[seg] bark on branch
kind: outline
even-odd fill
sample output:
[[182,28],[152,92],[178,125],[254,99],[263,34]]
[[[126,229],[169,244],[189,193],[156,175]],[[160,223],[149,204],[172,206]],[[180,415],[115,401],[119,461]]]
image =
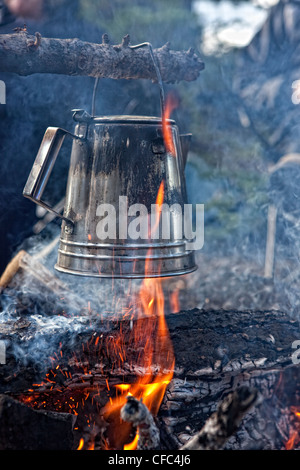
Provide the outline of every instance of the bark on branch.
[[[65,39],[45,38],[36,32],[34,37],[23,30],[17,33],[0,35],[0,71],[17,73],[24,76],[36,73],[43,73],[92,76],[101,78],[124,79],[149,79],[157,82],[155,70],[151,56],[147,47],[135,48],[131,47],[129,36],[125,36],[120,45],[110,45],[107,35],[103,35],[102,44],[84,42],[79,39]],[[165,83],[173,83],[181,81],[193,81],[199,77],[200,71],[204,69],[204,64],[191,47],[188,51],[172,51],[168,43],[162,47],[153,51],[157,62],[159,66],[162,79]]]

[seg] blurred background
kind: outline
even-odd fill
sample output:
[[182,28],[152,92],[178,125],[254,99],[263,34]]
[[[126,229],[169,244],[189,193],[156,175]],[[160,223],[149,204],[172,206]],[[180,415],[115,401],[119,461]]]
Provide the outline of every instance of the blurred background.
[[[165,86],[166,93],[175,89],[181,104],[172,115],[182,133],[191,132],[193,136],[186,172],[189,203],[205,204],[205,244],[199,256],[199,270],[190,282],[198,285],[200,293],[196,300],[197,306],[234,306],[241,307],[262,306],[283,307],[298,312],[300,192],[300,171],[299,112],[297,88],[300,77],[300,2],[295,0],[250,0],[246,1],[212,0],[95,0],[0,0],[0,33],[9,33],[25,24],[30,35],[38,31],[45,37],[74,38],[100,43],[103,32],[108,34],[112,44],[119,44],[125,34],[130,34],[131,44],[150,41],[155,49],[170,41],[172,50],[185,50],[193,46],[206,65],[198,80]],[[38,219],[35,205],[23,198],[22,192],[46,128],[51,125],[73,130],[71,108],[84,108],[90,113],[94,79],[89,77],[71,77],[42,74],[25,77],[0,73],[0,79],[6,83],[6,105],[0,105],[0,175],[0,272],[2,272],[15,251],[32,233],[32,228]],[[127,114],[158,115],[160,111],[158,86],[147,81],[110,80],[102,79],[99,84],[96,101],[96,114]],[[66,145],[57,164],[54,177],[49,181],[49,202],[54,205],[64,194],[70,151]],[[273,297],[266,302],[266,291]],[[47,237],[47,230],[40,236]]]

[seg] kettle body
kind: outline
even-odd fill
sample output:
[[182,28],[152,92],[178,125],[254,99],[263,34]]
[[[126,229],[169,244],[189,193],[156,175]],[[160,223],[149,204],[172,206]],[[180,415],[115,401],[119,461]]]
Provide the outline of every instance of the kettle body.
[[194,252],[187,250],[183,224],[184,207],[187,201],[184,171],[186,156],[186,144],[190,136],[180,136],[176,123],[168,119],[167,126],[173,142],[173,153],[166,148],[161,118],[142,116],[110,116],[92,117],[81,110],[76,110],[73,116],[76,122],[74,135],[60,128],[48,128],[22,194],[53,213],[53,209],[42,201],[42,195],[65,136],[70,135],[73,140],[63,215],[55,214],[62,218],[61,234],[56,269],[61,272],[86,276],[126,278],[161,277],[186,274],[196,269]]

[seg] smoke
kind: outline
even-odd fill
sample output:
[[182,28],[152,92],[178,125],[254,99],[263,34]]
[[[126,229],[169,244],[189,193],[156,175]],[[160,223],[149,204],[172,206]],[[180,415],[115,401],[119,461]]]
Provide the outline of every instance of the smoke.
[[[51,357],[56,354],[59,349],[66,349],[70,351],[78,345],[80,335],[91,335],[95,331],[99,332],[104,331],[111,320],[118,320],[134,306],[135,298],[140,287],[140,281],[133,281],[92,278],[87,278],[60,273],[54,269],[57,258],[58,241],[60,228],[54,224],[45,229],[43,235],[35,235],[25,240],[19,247],[18,252],[24,249],[30,261],[27,265],[34,266],[33,270],[20,269],[7,287],[2,293],[1,300],[0,330],[2,338],[9,342],[9,352],[14,359],[21,364],[25,365],[29,363],[42,371],[47,370],[51,363]],[[45,278],[42,271],[38,271],[39,267],[48,270]]]

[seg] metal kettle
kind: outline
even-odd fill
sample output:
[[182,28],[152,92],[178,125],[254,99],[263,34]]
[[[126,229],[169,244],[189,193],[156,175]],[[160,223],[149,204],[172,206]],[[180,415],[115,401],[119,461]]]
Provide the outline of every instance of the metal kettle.
[[[183,235],[181,214],[187,201],[184,172],[190,135],[180,135],[175,121],[167,120],[166,124],[170,133],[174,147],[173,154],[166,148],[162,128],[163,124],[162,117],[134,116],[91,116],[84,110],[73,110],[73,118],[76,122],[74,133],[55,127],[49,127],[45,134],[23,192],[24,196],[62,218],[61,234],[56,269],[61,272],[86,276],[126,278],[161,277],[185,274],[196,270],[194,252],[186,248],[187,241]],[[73,140],[63,215],[59,214],[42,200],[42,196],[65,136],[70,136]],[[132,231],[144,220],[146,225],[154,218],[153,211],[165,207],[170,208],[168,213],[167,236],[155,227],[155,233],[148,230],[146,236],[138,236],[138,230]],[[106,220],[106,228],[111,224],[111,229],[103,236],[105,218],[110,214],[111,218]],[[163,184],[163,191],[159,206],[157,196]],[[135,209],[139,216],[133,217]],[[163,219],[163,210],[160,215]]]

